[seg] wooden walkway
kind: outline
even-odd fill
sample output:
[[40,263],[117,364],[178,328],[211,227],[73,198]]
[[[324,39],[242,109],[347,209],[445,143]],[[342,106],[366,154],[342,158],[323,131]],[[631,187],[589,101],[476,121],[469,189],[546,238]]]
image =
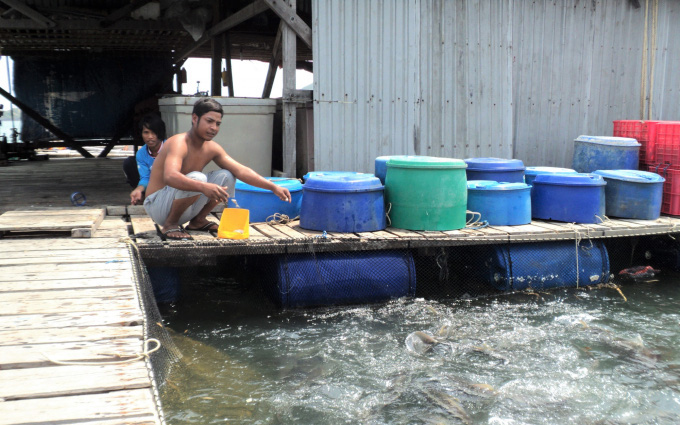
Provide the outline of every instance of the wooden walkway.
[[122,241],[128,234],[128,224],[120,217],[103,217],[91,237],[54,237],[44,233],[38,235],[0,239],[0,377],[0,425],[78,423],[109,425],[125,424],[148,425],[161,423],[161,416],[154,393],[148,360],[140,359],[128,363],[114,364],[110,362],[136,358],[143,350],[143,326],[145,322],[133,274],[133,265],[128,245]]

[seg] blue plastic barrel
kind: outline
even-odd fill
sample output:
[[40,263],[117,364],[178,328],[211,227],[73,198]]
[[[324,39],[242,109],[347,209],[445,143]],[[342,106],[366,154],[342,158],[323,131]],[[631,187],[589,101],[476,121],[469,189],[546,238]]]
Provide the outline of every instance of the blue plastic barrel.
[[469,158],[464,160],[467,165],[466,173],[468,181],[477,180],[487,180],[501,182],[505,182],[524,183],[524,173],[525,167],[522,161],[517,159],[487,158]]
[[313,171],[306,173],[303,177],[303,182],[306,182],[309,178],[313,176],[324,175],[328,176],[330,175],[349,176],[353,176],[359,174],[365,174],[363,173],[356,172],[350,171]]
[[577,173],[574,169],[555,167],[539,166],[533,167],[526,167],[525,172],[524,170],[525,183],[529,185],[533,185],[533,181],[537,175],[546,174],[573,174]]
[[547,289],[547,288],[584,286],[608,282],[610,270],[608,254],[604,242],[596,240],[582,240],[577,248],[573,241],[519,244],[496,245],[488,250],[488,254],[479,259],[481,263],[472,269],[482,281],[500,290]]
[[598,223],[604,221],[605,207],[605,187],[606,183],[600,175],[578,173],[576,174],[550,174],[538,175],[534,180],[532,196],[532,218],[579,223]]
[[418,156],[412,155],[392,155],[390,156],[380,156],[375,158],[374,172],[375,176],[379,178],[383,185],[385,184],[385,179],[387,172],[387,163],[390,159],[395,158],[414,158]]
[[172,267],[147,267],[147,268],[155,299],[158,304],[172,303],[178,300],[180,289],[180,280],[178,270]]
[[[239,207],[245,209],[249,210],[250,223],[266,222],[267,218],[277,213],[286,215],[292,219],[300,215],[301,204],[303,192],[301,182],[297,179],[277,177],[266,177],[266,179],[271,181],[278,186],[287,187],[291,195],[291,202],[285,202],[279,199],[272,191],[253,186],[238,180],[235,185],[235,199]],[[229,207],[237,207],[233,202],[229,202]]]
[[523,183],[500,183],[493,181],[467,181],[468,194],[467,203],[467,210],[480,213],[480,220],[487,221],[489,225],[522,225],[531,223],[531,209],[530,186]]
[[341,232],[365,232],[383,230],[386,226],[386,220],[384,200],[384,187],[378,178],[369,174],[355,174],[353,175],[321,175],[311,176],[303,186],[303,196],[300,214],[300,227],[311,230]]
[[654,220],[660,216],[662,201],[664,178],[655,173],[636,170],[596,170],[593,174],[601,175],[607,183],[605,190],[605,204],[606,215],[623,218]]
[[583,173],[590,173],[596,170],[630,169],[634,170],[638,169],[640,144],[635,139],[631,138],[600,136],[591,136],[583,135],[574,140],[573,168],[578,172]]
[[[416,271],[413,257],[409,251],[386,251],[379,251],[319,253],[314,255],[300,254],[281,256],[272,256],[267,259],[275,263],[276,283],[264,281],[272,287],[266,292],[273,295],[275,303],[283,307],[303,307],[361,303],[382,302],[395,298],[415,295],[416,285]],[[263,270],[272,270],[271,266],[257,266]]]

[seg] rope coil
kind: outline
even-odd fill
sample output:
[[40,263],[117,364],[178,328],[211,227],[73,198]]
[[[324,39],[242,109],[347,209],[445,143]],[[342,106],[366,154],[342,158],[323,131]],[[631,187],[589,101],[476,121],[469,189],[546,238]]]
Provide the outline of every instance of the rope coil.
[[[134,362],[142,359],[149,358],[151,354],[159,350],[161,346],[160,340],[154,338],[150,338],[144,342],[144,350],[139,353],[133,354],[134,357],[126,360],[110,361],[81,362],[71,361],[62,361],[54,359],[47,355],[46,353],[42,352],[41,353],[47,360],[58,365],[77,365],[90,366],[113,365],[124,364]],[[127,356],[123,356],[116,353],[97,353],[97,354],[115,357],[129,357]],[[156,344],[154,348],[149,349],[149,345],[152,341]]]

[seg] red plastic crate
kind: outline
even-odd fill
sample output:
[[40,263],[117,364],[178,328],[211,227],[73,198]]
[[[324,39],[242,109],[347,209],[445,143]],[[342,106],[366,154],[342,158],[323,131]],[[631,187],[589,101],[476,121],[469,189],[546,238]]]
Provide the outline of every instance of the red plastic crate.
[[613,136],[618,137],[635,138],[641,145],[639,153],[639,159],[640,163],[646,163],[651,164],[655,162],[654,139],[654,125],[659,121],[629,120],[617,120],[613,121],[614,126]]
[[665,178],[665,181],[663,185],[663,194],[661,210],[662,213],[672,215],[680,215],[680,169],[676,168],[671,168],[670,164],[648,165],[648,171],[656,173]]
[[674,168],[680,167],[680,122],[659,122],[655,124],[655,156],[654,163],[668,163]]

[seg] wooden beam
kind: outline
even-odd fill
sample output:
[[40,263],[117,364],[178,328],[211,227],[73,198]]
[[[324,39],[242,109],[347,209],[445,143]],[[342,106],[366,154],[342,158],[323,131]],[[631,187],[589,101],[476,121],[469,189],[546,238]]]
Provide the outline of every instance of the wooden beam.
[[0,0],[1,1],[34,21],[42,28],[51,28],[57,25],[55,22],[47,18],[35,10],[25,4],[25,2],[17,0]]
[[268,98],[270,97],[273,84],[279,64],[281,61],[281,47],[282,33],[285,25],[282,20],[279,25],[273,48],[272,55],[270,59],[268,71],[263,91],[262,98]]
[[[111,24],[110,30],[145,30],[168,31],[178,31],[178,26],[173,22],[147,20],[141,21],[125,20],[121,20]],[[56,25],[53,29],[70,30],[102,30],[101,20],[91,19],[74,20],[62,19],[54,21]],[[28,19],[0,19],[0,28],[5,29],[19,29],[34,30],[45,29],[45,26]]]
[[296,6],[287,6],[283,0],[263,0],[271,9],[276,14],[291,28],[310,49],[312,48],[312,32],[310,28],[296,13]]
[[151,2],[151,0],[133,0],[128,4],[116,10],[100,21],[101,27],[106,28],[110,26],[116,22],[126,17],[130,17],[131,12],[138,9],[143,6]]
[[93,158],[93,155],[91,154],[81,146],[77,144],[73,138],[54,125],[48,120],[35,111],[27,105],[20,101],[2,88],[0,88],[0,95],[2,95],[21,110],[21,111],[51,132],[56,136],[62,139],[66,144],[80,153],[84,158]]
[[231,61],[231,47],[230,38],[228,32],[223,32],[223,41],[225,52],[225,56],[227,79],[227,85],[229,93],[229,97],[233,97],[235,96],[234,92],[233,73]]
[[[219,36],[216,36],[211,39],[212,48],[211,67],[211,96],[222,96],[222,92],[221,73],[222,69],[221,65],[222,61],[223,41],[223,37]],[[214,24],[216,25],[218,20],[220,17],[219,9],[219,4],[215,4],[214,13],[215,20]]]
[[210,28],[198,41],[178,52],[174,62],[177,62],[188,57],[192,52],[217,35],[221,34],[226,31],[255,16],[269,9],[269,8],[264,2],[264,0],[256,0],[256,1],[236,12],[224,20]]
[[[283,171],[286,176],[291,177],[296,177],[296,114],[297,104],[286,99],[292,95],[296,88],[296,34],[290,25],[285,25],[282,31],[283,85],[283,102],[282,106],[283,120]],[[288,0],[288,6],[293,12],[296,8],[296,0]]]

